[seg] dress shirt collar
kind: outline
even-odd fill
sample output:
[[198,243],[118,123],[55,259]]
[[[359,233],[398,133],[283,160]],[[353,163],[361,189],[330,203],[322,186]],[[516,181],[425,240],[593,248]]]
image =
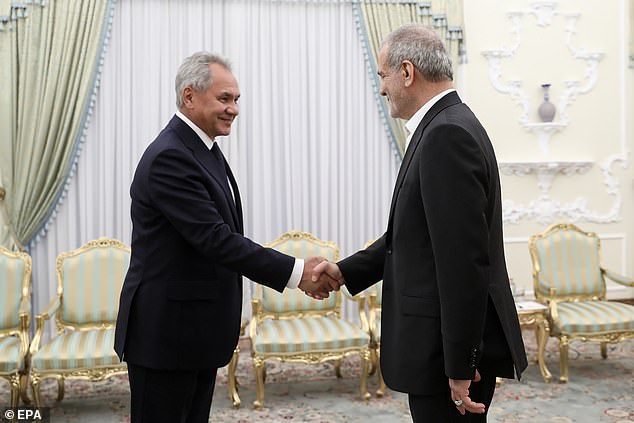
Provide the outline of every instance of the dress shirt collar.
[[200,138],[210,151],[215,141],[211,138],[201,129],[188,118],[181,112],[178,109],[175,114],[192,129]]
[[446,95],[456,90],[454,88],[450,88],[440,93],[433,97],[427,102],[406,122],[405,127],[408,133],[406,149],[412,136],[414,132],[421,122],[426,114],[433,106],[437,102]]

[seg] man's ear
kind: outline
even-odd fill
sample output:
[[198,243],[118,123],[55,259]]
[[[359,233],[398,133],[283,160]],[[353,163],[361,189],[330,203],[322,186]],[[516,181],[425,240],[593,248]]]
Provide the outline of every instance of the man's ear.
[[186,86],[182,91],[182,105],[188,108],[191,108],[193,102],[193,98],[194,92],[192,87],[190,86]]
[[402,62],[401,67],[401,72],[403,77],[405,81],[405,86],[410,86],[413,84],[415,75],[415,68],[412,62],[408,60],[406,60]]

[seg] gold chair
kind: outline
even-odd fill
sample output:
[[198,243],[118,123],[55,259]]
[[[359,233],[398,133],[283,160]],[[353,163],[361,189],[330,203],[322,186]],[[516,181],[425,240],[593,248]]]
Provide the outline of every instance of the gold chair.
[[[239,385],[236,376],[237,366],[238,366],[240,347],[239,349],[240,340],[239,338],[238,344],[234,350],[232,357],[228,365],[227,372],[227,386],[229,399],[231,400],[234,408],[239,408],[241,404],[241,400],[238,393],[238,387]],[[241,321],[240,338],[244,337],[246,326],[248,325],[249,321],[243,318],[242,323]]]
[[565,384],[568,380],[568,346],[571,339],[600,342],[602,358],[607,358],[607,343],[620,341],[634,337],[634,306],[618,302],[606,301],[606,291],[605,278],[626,286],[634,287],[634,280],[616,274],[601,267],[600,260],[600,240],[596,234],[583,231],[573,224],[553,224],[541,234],[530,237],[529,246],[533,267],[533,279],[536,298],[548,305],[549,309],[547,317],[550,329],[550,335],[559,338],[560,362],[560,381]]
[[[56,261],[56,271],[58,283],[57,296],[42,313],[36,316],[36,331],[30,349],[31,359],[30,380],[36,407],[41,407],[41,402],[39,389],[41,380],[45,378],[56,378],[58,383],[58,402],[64,398],[64,379],[87,379],[96,381],[127,372],[126,364],[120,362],[114,350],[114,327],[117,315],[119,295],[130,260],[130,248],[121,242],[113,239],[101,238],[89,242],[78,249],[60,254]],[[55,314],[56,334],[50,342],[40,347],[45,323]]]
[[379,386],[376,392],[375,392],[378,397],[382,397],[384,394],[386,389],[386,385],[383,378],[380,366],[380,352],[381,330],[382,289],[383,281],[380,281],[371,288],[368,297],[368,323],[371,339],[370,346],[372,366],[376,372],[378,377]]
[[29,334],[31,305],[30,300],[30,282],[32,267],[30,255],[23,252],[13,252],[0,246],[0,305],[0,377],[7,380],[11,387],[11,397],[10,404],[13,409],[18,406],[20,392],[24,401],[28,403],[28,399],[25,392],[26,388],[26,372],[28,360]]
[[[345,356],[352,354],[359,354],[362,360],[360,383],[361,397],[365,400],[370,398],[367,388],[367,376],[370,365],[369,335],[364,330],[340,317],[342,300],[342,291],[334,292],[325,300],[315,300],[307,296],[300,289],[286,290],[282,293],[260,285],[256,285],[256,291],[252,303],[253,315],[250,326],[250,336],[252,344],[252,354],[256,377],[257,393],[254,408],[263,407],[264,399],[265,361],[271,359],[293,362],[318,363],[330,360],[336,360],[336,375],[340,378],[340,360]],[[335,243],[322,241],[310,234],[301,232],[289,232],[280,237],[267,246],[302,259],[311,256],[322,256],[333,262],[338,259],[339,251]]]
[[[383,396],[387,387],[384,381],[380,367],[380,350],[381,328],[382,292],[383,281],[380,281],[359,295],[367,296],[368,312],[368,316],[361,315],[362,326],[367,330],[370,335],[371,368],[370,375],[377,373],[379,386],[375,394],[379,397]],[[364,250],[373,244],[376,240],[370,240],[364,246]]]

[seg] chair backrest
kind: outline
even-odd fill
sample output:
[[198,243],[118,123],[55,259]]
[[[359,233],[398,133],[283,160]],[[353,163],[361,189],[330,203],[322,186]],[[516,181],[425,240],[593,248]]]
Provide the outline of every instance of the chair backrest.
[[[307,296],[300,289],[286,290],[282,293],[258,284],[256,288],[256,297],[260,298],[263,313],[277,316],[303,314],[339,313],[341,305],[341,294],[337,292],[332,292],[326,300],[316,300]],[[282,235],[266,246],[298,258],[307,258],[313,256],[320,256],[336,263],[339,257],[339,247],[333,242],[323,241],[308,233],[295,231],[291,231]]]
[[118,240],[103,238],[88,242],[78,249],[59,254],[56,263],[56,269],[58,281],[58,294],[61,298],[61,308],[58,315],[61,325],[84,325],[107,326],[114,323],[117,316],[120,291],[129,265],[130,255],[130,248]]
[[32,264],[30,256],[24,252],[13,252],[1,246],[0,247],[0,330],[1,332],[18,329],[19,325],[19,310],[22,297],[30,296],[30,280],[32,269]]
[[596,234],[583,231],[573,224],[555,224],[546,229],[543,233],[530,237],[529,246],[533,267],[534,290],[537,298],[553,298],[550,292],[552,287],[556,289],[554,298],[560,297],[572,297],[587,298],[592,297],[605,298],[605,283],[602,275],[599,255],[600,247],[600,241]]

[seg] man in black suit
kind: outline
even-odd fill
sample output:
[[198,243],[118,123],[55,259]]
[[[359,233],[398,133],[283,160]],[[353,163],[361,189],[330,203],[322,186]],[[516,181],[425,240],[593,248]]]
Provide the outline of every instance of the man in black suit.
[[494,392],[496,377],[518,378],[527,365],[519,324],[509,284],[504,254],[500,182],[494,150],[485,130],[470,109],[462,102],[452,86],[453,73],[450,58],[442,42],[432,29],[421,25],[409,25],[392,32],[383,43],[378,60],[378,71],[381,81],[380,94],[387,97],[392,117],[407,119],[406,126],[410,134],[394,190],[386,233],[369,247],[335,264],[326,262],[315,267],[315,277],[325,272],[345,283],[350,293],[355,294],[383,279],[380,366],[386,383],[392,389],[407,393],[414,422],[484,422]]
[[234,118],[238,115],[239,87],[226,59],[206,52],[199,52],[185,59],[176,76],[177,113],[146,150],[137,167],[131,187],[132,251],[130,266],[122,289],[115,338],[115,351],[128,365],[131,394],[132,423],[208,422],[217,368],[228,364],[238,340],[242,301],[242,275],[280,291],[298,286],[318,297],[328,297],[327,282],[314,283],[309,279],[314,266],[323,259],[313,257],[303,261],[261,246],[243,236],[243,220],[239,190],[234,177],[214,138],[229,135]]

